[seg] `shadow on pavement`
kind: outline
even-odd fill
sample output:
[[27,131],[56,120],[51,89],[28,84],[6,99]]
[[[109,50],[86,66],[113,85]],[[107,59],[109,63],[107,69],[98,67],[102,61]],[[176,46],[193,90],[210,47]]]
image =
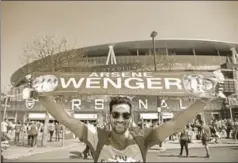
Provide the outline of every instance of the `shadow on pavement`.
[[[184,156],[177,155],[171,154],[160,154],[156,156],[163,157],[172,157],[183,158],[187,158]],[[188,156],[188,158],[204,158],[204,156]]]

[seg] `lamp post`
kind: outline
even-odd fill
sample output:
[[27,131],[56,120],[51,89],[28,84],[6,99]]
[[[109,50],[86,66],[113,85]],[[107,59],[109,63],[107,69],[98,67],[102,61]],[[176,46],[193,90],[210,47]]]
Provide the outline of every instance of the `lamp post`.
[[157,36],[157,32],[155,31],[153,31],[150,36],[152,39],[153,50],[154,60],[154,67],[155,73],[157,68],[156,65],[156,60],[155,56],[156,58],[155,49],[155,37]]
[[6,118],[6,113],[7,115],[6,111],[7,113],[7,108],[10,107],[10,99],[11,97],[15,97],[15,95],[14,95],[6,94],[8,95],[4,95],[4,103],[0,106],[4,108],[3,115],[3,120],[7,119]]
[[[154,62],[154,71],[156,72],[157,71],[156,60],[155,44],[155,37],[156,37],[158,33],[155,31],[153,31],[150,36],[152,39],[153,50]],[[155,108],[158,110],[158,120],[160,124],[161,120],[160,116],[161,110],[159,112],[158,108]],[[158,107],[158,98],[156,95],[156,106]]]

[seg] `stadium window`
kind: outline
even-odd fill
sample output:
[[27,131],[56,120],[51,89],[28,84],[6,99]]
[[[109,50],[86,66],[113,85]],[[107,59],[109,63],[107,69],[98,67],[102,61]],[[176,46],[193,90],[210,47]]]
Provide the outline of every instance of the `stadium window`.
[[168,49],[169,55],[193,55],[193,53],[192,49]]
[[228,48],[228,50],[221,50],[219,49],[220,56],[231,56],[231,52]]
[[140,49],[139,52],[140,57],[141,55],[145,56],[143,55],[147,55],[147,51],[144,49]]
[[176,55],[176,53],[175,49],[168,49],[168,54],[171,55]]
[[138,50],[137,52],[137,49],[131,49],[130,51],[129,49],[129,54],[132,56],[137,56],[138,53],[140,56],[140,51]]
[[197,55],[212,56],[218,56],[218,54],[215,48],[213,49],[199,49],[195,48],[196,54]]

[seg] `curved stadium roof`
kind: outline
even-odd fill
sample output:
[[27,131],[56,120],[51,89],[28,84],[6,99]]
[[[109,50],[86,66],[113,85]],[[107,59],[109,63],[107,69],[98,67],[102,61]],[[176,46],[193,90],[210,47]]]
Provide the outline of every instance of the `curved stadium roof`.
[[[165,39],[163,40],[155,40],[155,48],[159,48],[178,49],[192,49],[205,51],[216,50],[229,52],[232,47],[238,48],[238,43],[234,43],[224,42],[209,40],[198,40],[188,39],[184,40],[178,39]],[[82,50],[86,55],[87,56],[93,57],[106,56],[108,52],[108,46],[113,45],[115,53],[122,53],[125,55],[130,55],[129,51],[133,50],[152,49],[152,40],[143,40],[141,41],[132,41],[128,42],[112,43],[94,46],[87,47],[73,50],[74,51],[78,50]],[[21,80],[24,80],[25,76],[30,73],[26,71],[26,65],[25,65],[13,73],[11,77],[11,83],[14,85],[18,85]],[[33,62],[28,66],[33,67],[36,65],[40,65],[36,63],[40,61],[38,60]],[[44,67],[44,64],[39,66]],[[77,57],[76,55],[75,58]],[[36,67],[39,68],[41,67]]]

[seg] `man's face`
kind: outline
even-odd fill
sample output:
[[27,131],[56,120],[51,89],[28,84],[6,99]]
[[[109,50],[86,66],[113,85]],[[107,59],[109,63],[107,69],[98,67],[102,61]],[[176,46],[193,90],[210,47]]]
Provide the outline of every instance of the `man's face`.
[[110,121],[112,128],[113,131],[118,134],[124,134],[128,128],[130,124],[131,120],[131,116],[130,107],[128,104],[118,104],[113,106],[112,111],[110,115]]

